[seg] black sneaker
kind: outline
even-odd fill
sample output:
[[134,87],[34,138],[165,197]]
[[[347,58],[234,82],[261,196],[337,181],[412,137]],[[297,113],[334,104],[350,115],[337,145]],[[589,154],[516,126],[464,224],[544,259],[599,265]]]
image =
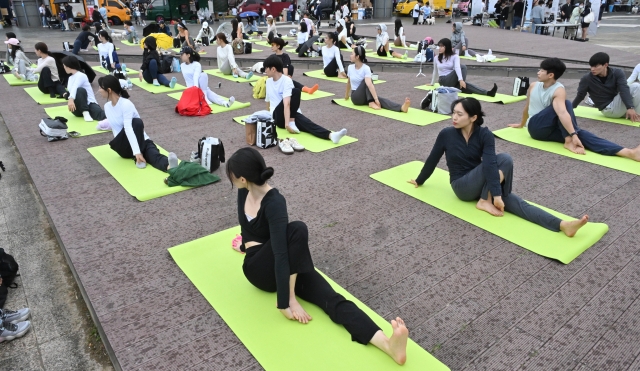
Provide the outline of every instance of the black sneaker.
[[433,92],[429,91],[426,96],[422,99],[421,104],[421,109],[424,110],[428,109],[431,103],[432,99],[432,93]]

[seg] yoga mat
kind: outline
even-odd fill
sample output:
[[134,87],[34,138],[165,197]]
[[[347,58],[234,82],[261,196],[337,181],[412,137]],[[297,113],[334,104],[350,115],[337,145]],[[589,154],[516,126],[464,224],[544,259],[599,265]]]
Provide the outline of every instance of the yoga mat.
[[224,79],[231,81],[240,83],[257,81],[262,77],[255,74],[253,75],[251,79],[241,78],[242,77],[235,78],[231,75],[225,75],[221,73],[219,69],[209,69],[202,72],[204,72],[210,75],[211,75]]
[[[508,61],[510,59],[508,58],[496,58],[487,62],[492,63]],[[461,59],[465,59],[470,60],[477,61],[476,57],[474,57],[460,56]],[[479,62],[482,63],[484,62]],[[485,61],[484,63],[486,63]]]
[[378,55],[374,53],[370,53],[366,55],[367,59],[371,58],[385,61],[395,63],[416,63],[413,58],[409,57],[405,58],[407,59],[402,59],[396,58],[389,56],[383,57]]
[[[240,227],[234,227],[169,249],[169,253],[180,268],[266,371],[296,370],[315,371],[338,370],[397,371],[445,371],[450,369],[410,339],[407,345],[407,362],[402,366],[397,365],[390,357],[372,345],[364,346],[351,340],[349,333],[340,325],[335,324],[319,307],[299,299],[301,304],[313,319],[306,325],[286,319],[275,307],[276,294],[259,290],[249,283],[242,272],[243,256],[231,249],[231,241],[240,231]],[[391,334],[391,324],[329,278],[323,275],[335,290],[363,310],[387,335]]]
[[[520,96],[515,96],[504,94],[497,93],[495,97],[493,97],[482,95],[473,94],[457,93],[461,97],[472,97],[480,101],[503,104],[507,104],[514,103],[526,100],[526,95]],[[429,91],[439,87],[438,83],[431,86],[422,85],[416,86],[415,89]]]
[[127,40],[121,40],[122,43],[129,46],[138,46],[139,48],[140,44],[132,43]]
[[539,141],[532,138],[526,128],[507,128],[493,131],[494,135],[507,141],[568,157],[578,160],[610,168],[640,176],[640,162],[635,161],[630,159],[617,156],[606,156],[587,150],[585,155],[576,154],[564,148],[563,144],[555,142],[551,142]]
[[[277,128],[278,139],[290,138],[294,138],[308,151],[316,153],[321,152],[338,147],[353,143],[359,141],[356,138],[345,135],[338,144],[334,144],[331,140],[327,140],[318,138],[309,133],[301,132],[297,134],[291,134],[285,129]],[[237,123],[244,125],[243,120],[251,115],[245,115],[247,116],[234,117],[233,120]]]
[[174,89],[163,85],[158,86],[154,86],[153,84],[148,83],[143,79],[142,81],[137,77],[133,78],[129,78],[132,84],[142,89],[155,94],[175,92],[177,91],[186,89],[186,86],[179,84],[175,85]]
[[[92,67],[92,69],[96,72],[98,72],[107,75],[111,73],[108,70],[101,66]],[[139,71],[128,68],[127,69],[126,71],[129,78],[133,77],[137,77],[137,75],[139,72]]]
[[[211,112],[212,114],[226,112],[240,109],[245,108],[250,106],[250,103],[244,102],[235,101],[229,108],[225,107],[215,104],[210,104]],[[173,93],[167,95],[177,100],[181,99],[182,92]],[[228,98],[223,96],[219,96],[226,101]]]
[[[334,96],[335,94],[328,92],[317,90],[314,94],[310,94],[303,92],[301,94],[301,99],[302,101],[306,101],[323,98],[331,96]],[[256,84],[253,82],[249,85],[253,86]]]
[[[298,56],[298,52],[297,54],[295,47],[294,49],[286,49],[285,52],[292,54],[295,56]],[[322,58],[321,56],[311,57],[312,56],[307,56],[303,58],[307,58],[314,59]]]
[[406,47],[400,46],[390,45],[390,49],[394,50],[394,49],[411,50],[417,51],[418,47],[417,46],[413,47]]
[[66,103],[66,100],[62,98],[50,98],[49,94],[45,94],[40,91],[38,87],[31,87],[24,89],[27,94],[33,98],[37,103],[41,105],[54,104],[62,104]]
[[[98,49],[98,47],[97,46],[93,46],[92,48],[97,51]],[[119,47],[115,47],[115,50],[120,50],[120,48]]]
[[[312,77],[325,80],[344,83],[346,84],[347,80],[348,79],[343,79],[335,77],[328,77],[324,74],[323,70],[316,70],[314,71],[309,71],[302,74],[305,76]],[[375,80],[377,81],[373,81],[374,85],[376,84],[380,84],[386,82],[385,80]]]
[[[384,109],[379,110],[375,110],[367,106],[357,106],[353,104],[351,100],[346,101],[343,97],[339,99],[333,99],[332,102],[341,106],[364,112],[371,114],[388,118],[407,123],[420,126],[423,126],[445,120],[450,119],[450,115],[443,115],[410,107],[407,113],[401,112],[397,112]],[[415,105],[415,101],[411,103]]]
[[[120,156],[110,148],[109,144],[88,148],[88,150],[91,154],[114,178],[128,193],[140,201],[145,201],[190,189],[191,188],[182,186],[170,187],[164,184],[164,180],[169,174],[156,169],[147,164],[146,168],[142,169],[137,168],[133,159],[125,159]],[[167,155],[167,151],[158,146],[158,148],[162,154]]]
[[[172,50],[177,53],[180,53],[181,51],[181,49],[179,48],[173,48]],[[198,54],[203,55],[207,54],[207,52],[205,51],[199,51]]]
[[12,86],[35,85],[37,85],[37,81],[34,82],[22,80],[17,79],[12,73],[6,73],[1,75],[6,79],[10,86]]
[[66,124],[69,132],[74,131],[79,132],[81,137],[96,134],[109,132],[109,133],[113,132],[110,130],[104,131],[96,129],[98,121],[93,121],[89,122],[85,121],[83,117],[76,117],[69,111],[67,106],[50,107],[45,108],[45,112],[49,117],[54,118],[57,116],[65,117],[68,121]]
[[599,121],[604,121],[612,123],[626,125],[631,126],[640,127],[640,122],[632,122],[631,120],[624,118],[609,118],[604,116],[598,109],[594,107],[579,106],[574,108],[574,114],[578,117],[591,119]]
[[[354,49],[346,48],[341,48],[338,50],[343,51],[352,52],[353,50]],[[365,52],[370,53],[368,52],[372,52],[375,50],[371,49],[365,49]],[[346,60],[345,62],[347,62]]]
[[[444,170],[437,168],[431,177],[420,187],[416,188],[406,181],[416,178],[425,163],[418,161],[414,161],[371,175],[371,178],[428,204],[535,253],[568,264],[594,244],[608,231],[608,225],[601,223],[589,223],[578,231],[572,239],[566,236],[561,232],[553,232],[506,212],[503,217],[495,217],[475,207],[477,201],[466,202],[458,199],[452,190],[449,181],[449,173]],[[552,210],[542,207],[546,211],[564,220],[575,219]]]

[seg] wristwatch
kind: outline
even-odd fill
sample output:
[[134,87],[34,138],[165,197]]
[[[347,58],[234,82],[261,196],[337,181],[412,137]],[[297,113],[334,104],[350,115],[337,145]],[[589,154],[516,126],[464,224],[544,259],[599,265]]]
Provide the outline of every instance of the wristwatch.
[[572,132],[574,133],[570,133],[569,136],[572,136],[570,137],[577,135],[577,132]]

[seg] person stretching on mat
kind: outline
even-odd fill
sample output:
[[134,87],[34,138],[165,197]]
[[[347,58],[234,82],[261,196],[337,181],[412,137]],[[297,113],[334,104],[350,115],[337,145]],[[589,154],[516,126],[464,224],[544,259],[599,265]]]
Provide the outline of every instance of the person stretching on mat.
[[325,39],[325,44],[322,48],[322,54],[324,70],[324,74],[328,77],[336,77],[346,79],[347,77],[344,67],[343,60],[340,50],[336,45],[338,38],[337,34],[333,32],[330,32]]
[[[288,43],[281,38],[275,37],[270,41],[271,49],[275,54],[279,58],[280,58],[283,64],[283,74],[291,78],[294,72],[294,68],[291,62],[290,58],[287,53],[284,53],[283,49]],[[318,89],[320,85],[316,84],[310,88],[305,86],[294,80],[292,80],[295,88],[300,90],[306,93],[311,94],[315,93]]]
[[395,33],[394,46],[402,47],[407,48],[406,41],[406,37],[402,23],[402,22],[400,18],[396,18],[395,23]]
[[220,96],[213,92],[208,86],[208,75],[202,72],[202,68],[200,62],[200,55],[195,51],[186,45],[181,51],[181,71],[187,87],[195,86],[201,89],[208,104],[213,103],[228,108],[235,102],[235,98],[231,96],[228,101],[223,100]]
[[14,62],[13,75],[19,80],[34,82],[38,81],[38,76],[33,72],[34,68],[31,68],[32,63],[30,59],[27,57],[19,43],[18,39],[12,38],[4,42],[9,46],[11,50],[10,54],[11,58]]
[[341,49],[352,49],[354,46],[352,42],[348,37],[348,35],[346,23],[344,19],[339,19],[338,21],[338,25],[336,31],[338,34],[338,39],[337,46]]
[[35,43],[35,53],[38,57],[37,68],[32,72],[40,75],[38,82],[38,89],[44,94],[49,94],[51,98],[58,96],[62,98],[66,91],[60,80],[58,68],[55,59],[49,55],[48,46],[42,42]]
[[97,34],[101,43],[97,45],[100,62],[103,68],[104,68],[110,72],[120,68],[119,60],[112,39],[109,35],[106,30],[102,30]]
[[364,64],[366,61],[364,46],[358,46],[352,51],[350,59],[352,63],[348,68],[348,78],[345,95],[345,100],[349,100],[351,95],[351,100],[354,105],[367,105],[376,110],[385,109],[398,112],[408,112],[411,103],[409,97],[405,98],[405,102],[401,105],[384,98],[378,96],[371,78],[372,74],[368,65]]
[[97,103],[95,96],[90,83],[86,75],[79,71],[82,69],[78,60],[75,56],[67,56],[62,59],[62,63],[66,73],[70,75],[67,82],[68,92],[62,96],[68,100],[68,109],[75,117],[84,117],[85,121],[90,122],[94,120],[99,121],[104,120],[106,116],[104,112]]
[[536,140],[563,143],[565,148],[574,153],[585,154],[585,149],[604,155],[626,157],[640,162],[640,146],[633,149],[628,149],[604,139],[578,127],[571,102],[566,99],[566,91],[563,85],[556,81],[562,76],[566,69],[565,65],[559,58],[549,58],[542,61],[537,75],[538,81],[531,84],[521,122],[509,125],[510,127],[521,128],[526,126],[531,137]]
[[462,98],[452,104],[452,114],[453,126],[445,128],[439,133],[434,145],[418,177],[407,182],[418,188],[431,176],[443,154],[447,155],[446,160],[450,173],[450,184],[457,197],[463,201],[477,201],[476,208],[495,216],[503,216],[505,211],[555,232],[562,231],[569,237],[573,237],[579,229],[587,223],[589,218],[586,214],[581,219],[564,221],[537,207],[530,204],[511,192],[513,180],[513,160],[507,153],[495,154],[495,138],[489,129],[482,126],[484,114],[478,101],[474,98]]
[[590,71],[581,78],[578,88],[577,94],[573,102],[573,107],[577,107],[582,101],[588,93],[596,108],[601,112],[603,116],[610,118],[626,118],[634,122],[640,122],[640,115],[636,109],[640,109],[640,84],[634,84],[628,85],[625,74],[621,69],[610,67],[609,64],[610,59],[608,54],[601,52],[597,52],[589,59]]
[[498,87],[495,83],[492,89],[488,91],[480,88],[470,83],[466,82],[467,70],[466,65],[460,63],[459,55],[455,54],[450,40],[445,38],[438,41],[439,52],[438,56],[433,59],[434,66],[431,83],[426,86],[433,86],[437,75],[439,85],[446,87],[452,87],[460,89],[463,93],[485,95],[495,97]]
[[[287,76],[283,74],[283,65],[281,59],[274,55],[270,55],[264,62],[263,65],[268,78],[266,82],[266,96],[267,108],[271,113],[273,119],[277,127],[286,129],[290,133],[297,134],[301,131],[309,133],[319,138],[329,140],[337,144],[343,136],[347,134],[347,130],[343,129],[337,132],[332,132],[316,124],[299,112],[301,92],[301,90],[294,87],[293,81]],[[279,147],[282,152],[286,154],[293,154],[292,150],[302,151],[304,149],[294,138],[279,142]]]
[[402,54],[395,52],[389,48],[389,36],[387,32],[387,26],[384,24],[379,24],[376,28],[377,32],[376,41],[376,52],[378,56],[386,57],[391,56],[394,58],[407,59],[408,55],[408,51]]
[[240,69],[236,63],[232,48],[227,39],[225,33],[220,33],[216,34],[217,54],[216,53],[218,68],[223,75],[231,75],[235,78],[239,77],[249,79],[253,78],[253,72],[251,71],[248,73]]
[[160,58],[157,49],[157,43],[155,37],[149,36],[144,39],[143,46],[144,46],[143,61],[139,73],[139,78],[140,82],[144,81],[155,86],[160,86],[162,85],[173,89],[177,82],[176,76],[169,80],[162,74],[158,72],[160,67]]
[[309,37],[308,26],[306,22],[300,22],[299,27],[299,31],[297,34],[297,41],[298,45],[296,49],[296,53],[298,53],[298,57],[308,57],[307,53],[310,51],[314,51],[318,52],[318,48],[315,44],[319,37],[317,36]]
[[287,319],[306,324],[313,319],[298,302],[298,297],[321,308],[335,323],[342,325],[350,334],[352,340],[364,345],[371,343],[391,357],[395,362],[401,365],[406,362],[406,349],[409,332],[403,320],[399,317],[391,321],[393,332],[390,338],[355,304],[336,292],[322,275],[315,270],[308,243],[309,233],[306,224],[300,221],[289,222],[286,201],[276,188],[272,188],[267,182],[274,175],[274,168],[267,167],[261,154],[255,148],[247,147],[238,150],[227,160],[226,172],[230,182],[238,188],[238,216],[242,235],[231,243],[236,251],[246,252],[242,268],[246,279],[258,289],[268,292],[275,292],[277,297],[277,308]]
[[179,161],[175,153],[169,153],[168,157],[162,154],[144,130],[144,125],[134,105],[129,99],[129,93],[122,88],[119,81],[115,76],[108,75],[98,79],[99,91],[100,95],[107,100],[104,106],[104,112],[115,138],[109,142],[109,147],[124,159],[134,159],[137,167],[141,169],[145,168],[147,163],[158,170],[165,172],[169,169],[178,166]]

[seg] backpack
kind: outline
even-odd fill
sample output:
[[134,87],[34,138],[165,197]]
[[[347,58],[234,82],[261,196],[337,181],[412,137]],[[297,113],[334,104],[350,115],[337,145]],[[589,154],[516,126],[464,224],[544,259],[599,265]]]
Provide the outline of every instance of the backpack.
[[530,85],[528,77],[516,77],[514,81],[514,84],[512,94],[514,96],[519,96],[526,95]]
[[163,74],[171,73],[172,71],[172,66],[174,57],[171,55],[163,55],[160,57],[160,61],[158,73]]
[[264,149],[276,146],[278,142],[277,131],[276,125],[274,119],[265,120],[261,119],[256,122],[256,146]]
[[4,64],[4,61],[0,60],[0,74],[10,73],[11,69],[8,65]]
[[58,116],[53,119],[49,118],[42,119],[39,125],[40,134],[48,139],[49,142],[63,140],[68,139],[68,134],[67,132],[68,128],[66,124],[67,119],[63,117]]
[[252,44],[251,42],[247,42],[245,43],[244,44],[244,54],[251,54],[252,52]]
[[204,94],[200,88],[193,86],[183,92],[179,101],[175,108],[175,112],[183,116],[205,116],[211,114],[211,109],[205,99]]
[[236,55],[243,54],[244,52],[244,42],[241,40],[243,39],[234,39],[232,43],[233,54]]
[[19,266],[15,259],[11,255],[6,253],[3,248],[0,248],[0,277],[2,277],[2,286],[7,287],[13,288],[17,288],[17,284],[13,282],[15,278],[18,274]]
[[256,81],[253,87],[253,95],[254,99],[264,99],[266,96],[266,84],[267,76],[263,76],[265,77],[261,77],[258,81]]
[[212,137],[204,137],[198,141],[198,157],[200,160],[200,164],[211,173],[219,168],[221,162],[225,163],[225,155],[223,143],[220,139]]

